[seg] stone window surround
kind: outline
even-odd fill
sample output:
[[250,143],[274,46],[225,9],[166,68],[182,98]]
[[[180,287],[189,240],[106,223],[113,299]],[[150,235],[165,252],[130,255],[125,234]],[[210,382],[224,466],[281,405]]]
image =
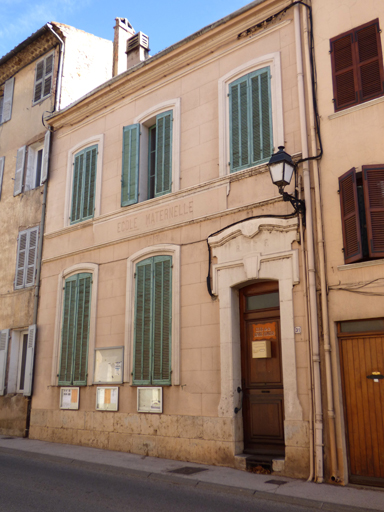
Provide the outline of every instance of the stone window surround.
[[[266,218],[246,221],[231,227],[219,234],[208,239],[212,252],[212,257],[217,257],[217,263],[212,265],[212,275],[213,293],[219,297],[220,319],[221,396],[218,413],[220,417],[235,417],[238,426],[235,430],[234,447],[235,453],[241,453],[243,449],[241,414],[235,415],[233,409],[239,405],[239,397],[236,391],[241,384],[241,363],[239,298],[238,289],[261,280],[279,280],[280,316],[282,326],[281,335],[282,365],[284,389],[284,426],[286,442],[291,436],[290,432],[296,431],[305,432],[299,426],[303,421],[303,412],[298,396],[294,329],[293,286],[299,283],[299,258],[297,249],[291,249],[292,242],[296,241],[297,219],[276,219]],[[267,252],[263,243],[263,231],[267,232],[270,245],[275,250]],[[251,245],[252,250],[245,251],[247,243]],[[235,239],[236,243],[231,246],[230,242]]]
[[96,178],[95,197],[95,203],[94,218],[100,216],[101,204],[101,193],[103,161],[104,136],[103,134],[99,134],[82,141],[68,151],[67,170],[65,194],[64,219],[64,227],[68,227],[71,226],[70,219],[70,213],[72,196],[74,161],[75,156],[78,152],[91,146],[97,144],[98,148],[97,157]]
[[75,274],[84,272],[93,274],[92,281],[91,304],[90,324],[88,350],[88,366],[87,385],[93,385],[94,361],[94,354],[96,334],[97,306],[98,284],[98,277],[99,265],[94,263],[78,263],[62,271],[58,277],[58,289],[56,307],[53,350],[52,366],[51,385],[58,386],[58,378],[60,359],[61,337],[61,332],[63,313],[63,303],[65,279]]
[[149,257],[164,255],[168,255],[172,256],[172,350],[171,356],[172,360],[171,371],[172,369],[172,385],[180,385],[180,316],[181,312],[180,307],[180,259],[181,251],[179,245],[169,244],[158,244],[138,251],[129,257],[127,261],[127,277],[126,300],[124,349],[124,382],[132,382],[133,363],[134,337],[134,309],[135,281],[134,275],[137,263]]
[[281,65],[281,61],[280,52],[275,52],[251,60],[232,70],[220,78],[218,84],[219,112],[219,175],[224,176],[230,174],[230,168],[229,164],[230,160],[229,123],[229,103],[228,99],[230,83],[245,75],[269,65],[271,73],[271,94],[272,116],[273,144],[274,148],[285,145],[284,140],[283,105],[282,94]]
[[[134,119],[133,124],[140,124],[140,145],[139,168],[139,176],[148,179],[148,128],[153,124],[153,120],[157,115],[165,112],[171,110],[173,111],[172,140],[172,164],[171,168],[172,188],[171,193],[180,190],[180,141],[181,137],[180,132],[180,123],[181,102],[180,98],[174,98],[158,104],[142,113]],[[140,177],[139,180],[139,195],[142,190],[140,186]]]

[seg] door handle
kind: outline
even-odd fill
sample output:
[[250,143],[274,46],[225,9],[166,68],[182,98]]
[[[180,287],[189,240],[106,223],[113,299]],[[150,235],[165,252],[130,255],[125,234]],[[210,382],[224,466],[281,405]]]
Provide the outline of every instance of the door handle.
[[235,407],[234,412],[236,415],[242,408],[243,404],[243,400],[244,396],[242,388],[238,387],[237,390],[237,391],[240,395],[241,392],[241,400],[240,405],[239,407]]

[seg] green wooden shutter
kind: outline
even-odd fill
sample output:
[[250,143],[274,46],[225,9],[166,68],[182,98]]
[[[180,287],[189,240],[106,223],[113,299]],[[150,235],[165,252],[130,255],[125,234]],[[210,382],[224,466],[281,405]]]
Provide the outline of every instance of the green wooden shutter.
[[138,263],[136,267],[136,273],[135,277],[136,281],[135,306],[134,335],[134,350],[133,373],[133,384],[151,384],[150,372],[151,352],[152,311],[152,302],[151,298],[152,292],[152,257]]
[[78,275],[77,288],[77,314],[75,334],[75,347],[74,356],[73,379],[73,385],[86,385],[87,381],[88,348],[90,321],[91,291],[92,275],[84,273]]
[[75,155],[74,164],[71,213],[70,222],[74,223],[94,217],[95,192],[96,184],[97,156],[98,146],[94,145],[82,151]]
[[171,341],[172,297],[172,281],[171,277],[172,265],[172,256],[158,256],[153,259],[154,274],[153,279],[153,328],[152,337],[153,341],[152,364],[152,384],[159,385],[171,385]]
[[59,371],[59,385],[86,385],[87,381],[88,348],[89,338],[91,298],[92,274],[88,273],[81,273],[67,278],[65,282],[61,353]]
[[171,192],[172,184],[172,133],[173,111],[168,111],[160,114],[156,117],[156,142],[155,185],[155,197]]
[[249,164],[249,123],[248,90],[248,81],[246,76],[241,78],[229,86],[230,126],[230,171],[234,172],[247,167]]
[[84,156],[83,151],[75,156],[73,178],[72,196],[71,219],[71,224],[80,220],[81,202],[81,188],[83,169],[83,164]]
[[82,220],[94,217],[95,188],[96,184],[96,176],[97,154],[97,146],[93,146],[85,151],[85,158],[84,165],[85,163],[83,178],[83,195],[82,216]]
[[122,179],[121,202],[121,206],[125,206],[137,203],[138,199],[139,171],[139,156],[140,134],[140,124],[129,125],[123,128],[123,146],[122,169]]
[[67,278],[65,282],[64,293],[63,319],[62,330],[62,336],[61,353],[59,371],[59,385],[68,385],[72,384],[72,376],[73,360],[74,344],[76,324],[76,301],[77,275]]
[[270,91],[270,79],[269,68],[264,68],[250,75],[252,106],[252,165],[260,163],[270,158],[273,149],[272,136],[271,102]]

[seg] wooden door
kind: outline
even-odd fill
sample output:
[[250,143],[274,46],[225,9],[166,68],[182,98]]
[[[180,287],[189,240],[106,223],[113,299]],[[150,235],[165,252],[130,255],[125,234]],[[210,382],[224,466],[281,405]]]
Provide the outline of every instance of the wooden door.
[[[257,455],[274,456],[284,456],[284,435],[283,422],[284,418],[283,401],[283,387],[281,361],[280,326],[278,286],[278,282],[265,282],[257,285],[252,285],[240,291],[241,350],[242,356],[243,423],[244,427],[244,452]],[[265,346],[271,350],[269,354],[263,352]]]
[[384,333],[341,334],[339,325],[339,339],[344,409],[347,439],[349,472],[349,478],[351,482],[369,485],[384,486],[384,376]]

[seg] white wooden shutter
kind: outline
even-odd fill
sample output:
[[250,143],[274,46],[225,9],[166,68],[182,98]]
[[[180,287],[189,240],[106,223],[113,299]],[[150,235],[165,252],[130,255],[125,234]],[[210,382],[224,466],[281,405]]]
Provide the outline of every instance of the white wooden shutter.
[[14,188],[14,197],[22,192],[23,181],[24,175],[25,155],[26,151],[26,146],[22,146],[24,147],[19,148],[17,152],[16,165],[15,179]]
[[28,242],[28,235],[27,230],[19,233],[17,253],[16,273],[15,280],[15,289],[23,288],[25,280],[25,267],[27,254]]
[[34,103],[39,102],[42,96],[43,87],[44,69],[44,60],[43,60],[39,62],[38,62],[36,66],[35,76],[34,95],[34,100],[33,98]]
[[3,177],[4,167],[5,161],[5,157],[0,157],[0,200],[1,198],[2,185]]
[[2,118],[2,122],[5,122],[11,119],[12,111],[13,96],[14,84],[14,77],[5,82],[4,94],[3,113]]
[[24,382],[24,386],[23,395],[26,396],[31,396],[32,388],[33,375],[34,361],[35,343],[36,335],[36,324],[28,327],[28,335],[27,348],[25,370]]
[[0,395],[4,395],[5,391],[5,382],[7,362],[8,349],[9,335],[9,329],[0,331]]
[[49,156],[50,146],[50,136],[51,132],[48,130],[45,135],[44,142],[43,157],[42,161],[41,180],[41,184],[45,183],[48,177]]
[[35,188],[35,179],[36,157],[36,152],[30,147],[29,146],[27,153],[27,160],[26,175],[25,180],[24,191],[27,191],[32,189]]
[[28,230],[28,237],[27,258],[25,268],[25,286],[30,286],[34,284],[35,280],[36,261],[38,245],[38,241],[39,227]]

